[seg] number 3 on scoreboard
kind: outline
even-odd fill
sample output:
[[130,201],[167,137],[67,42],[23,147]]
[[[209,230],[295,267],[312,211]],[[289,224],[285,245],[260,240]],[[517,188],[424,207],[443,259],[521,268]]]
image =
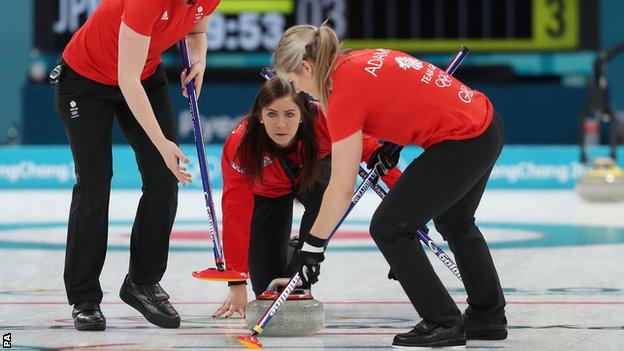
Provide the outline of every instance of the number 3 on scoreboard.
[[579,32],[579,0],[533,0],[534,10],[534,21],[533,26],[535,35],[534,39],[536,42],[544,44],[549,43],[556,47],[564,47],[566,46],[573,47],[578,44]]
[[566,3],[562,0],[547,0],[547,3],[551,11],[551,15],[553,20],[553,24],[546,27],[546,31],[551,38],[559,38],[565,33],[566,29],[566,23],[564,15],[566,10]]

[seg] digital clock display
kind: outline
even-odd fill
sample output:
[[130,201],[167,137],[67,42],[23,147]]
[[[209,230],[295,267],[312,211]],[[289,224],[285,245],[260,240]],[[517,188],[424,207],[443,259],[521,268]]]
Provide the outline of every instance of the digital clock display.
[[208,32],[209,50],[218,51],[256,51],[260,50],[271,51],[275,48],[283,32],[290,26],[301,23],[321,24],[327,18],[340,37],[345,37],[347,27],[346,6],[347,2],[343,0],[274,0],[261,1],[253,0],[241,0],[231,1],[223,0],[217,12],[213,14]]
[[269,51],[275,47],[280,39],[282,34],[286,27],[286,19],[283,14],[272,12],[262,13],[250,12],[247,12],[236,15],[227,15],[220,13],[213,14],[208,31],[208,48],[212,51],[219,51],[223,50],[232,51],[256,51],[260,50]]

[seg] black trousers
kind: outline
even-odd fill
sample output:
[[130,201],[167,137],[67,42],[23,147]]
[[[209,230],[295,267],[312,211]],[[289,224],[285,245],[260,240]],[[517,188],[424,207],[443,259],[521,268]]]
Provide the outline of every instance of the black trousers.
[[475,212],[479,204],[492,168],[502,149],[504,136],[501,118],[496,113],[492,123],[482,135],[473,139],[458,141],[445,141],[431,147],[410,164],[377,209],[373,217],[370,228],[371,235],[395,274],[419,315],[426,320],[448,326],[460,324],[460,312],[434,271],[418,239],[414,234],[415,229],[433,219],[437,229],[448,243],[454,255],[468,295],[468,316],[484,322],[500,320],[504,315],[505,301],[499,279],[487,245],[475,222]]
[[[65,65],[63,74],[56,89],[55,99],[57,110],[65,126],[74,161],[77,180],[73,190],[68,227],[64,280],[70,305],[85,301],[101,301],[102,295],[99,278],[104,263],[107,247],[109,200],[112,175],[112,127],[115,114],[124,134],[135,153],[143,184],[142,193],[131,234],[129,275],[135,284],[155,284],[162,278],[167,265],[169,238],[177,208],[177,180],[166,166],[161,156],[129,109],[119,88],[101,84],[81,76]],[[161,65],[153,75],[142,82],[159,124],[166,138],[177,143],[177,131],[165,74]]]
[[328,184],[331,171],[331,161],[329,157],[322,161],[321,172],[319,179],[311,189],[297,191],[281,197],[273,198],[255,195],[254,202],[254,209],[252,219],[249,252],[249,271],[253,292],[258,295],[264,292],[270,282],[276,278],[293,276],[295,270],[290,267],[288,250],[292,226],[293,212],[293,202],[295,198],[304,206],[305,210],[300,224],[299,239],[297,249],[302,246],[318,214],[324,192]]

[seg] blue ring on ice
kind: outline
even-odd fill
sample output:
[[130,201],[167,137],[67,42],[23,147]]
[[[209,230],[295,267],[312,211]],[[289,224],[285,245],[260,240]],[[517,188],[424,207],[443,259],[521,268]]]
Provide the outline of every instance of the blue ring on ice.
[[[495,229],[499,231],[509,230],[518,231],[528,231],[541,234],[525,239],[515,239],[507,241],[496,240],[488,243],[490,249],[513,249],[599,245],[624,244],[624,228],[601,226],[594,226],[554,224],[503,223],[499,222],[482,222],[478,224],[483,232]],[[65,243],[51,242],[53,243],[13,240],[2,240],[2,234],[15,230],[22,230],[66,227],[66,222],[55,222],[27,223],[0,223],[0,249],[8,249],[23,250],[27,249],[50,250],[65,250]],[[373,245],[357,244],[353,245],[343,241],[341,244],[328,248],[333,252],[375,251],[378,249]],[[175,245],[170,246],[170,252],[204,252],[211,247],[207,242],[206,245],[181,246]],[[182,220],[176,221],[176,225],[207,225],[205,220]],[[127,250],[128,244],[109,244],[108,250],[116,251]],[[353,225],[368,226],[368,221],[362,220],[351,220],[346,222],[347,225]],[[109,225],[132,225],[132,220],[124,221],[110,221]],[[448,247],[443,243],[439,242],[444,249]]]

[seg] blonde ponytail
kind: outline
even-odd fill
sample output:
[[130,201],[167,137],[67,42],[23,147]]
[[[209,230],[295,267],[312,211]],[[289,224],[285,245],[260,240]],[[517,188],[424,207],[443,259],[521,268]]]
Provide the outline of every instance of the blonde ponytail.
[[311,61],[314,65],[316,72],[316,86],[319,93],[319,100],[326,111],[331,87],[331,75],[334,63],[338,55],[342,53],[342,49],[341,44],[334,30],[330,27],[324,24],[319,27],[308,25],[300,25],[292,27],[286,30],[276,48],[274,56],[275,68],[278,72],[284,73],[293,72],[299,72],[301,68],[301,62],[305,59]]

